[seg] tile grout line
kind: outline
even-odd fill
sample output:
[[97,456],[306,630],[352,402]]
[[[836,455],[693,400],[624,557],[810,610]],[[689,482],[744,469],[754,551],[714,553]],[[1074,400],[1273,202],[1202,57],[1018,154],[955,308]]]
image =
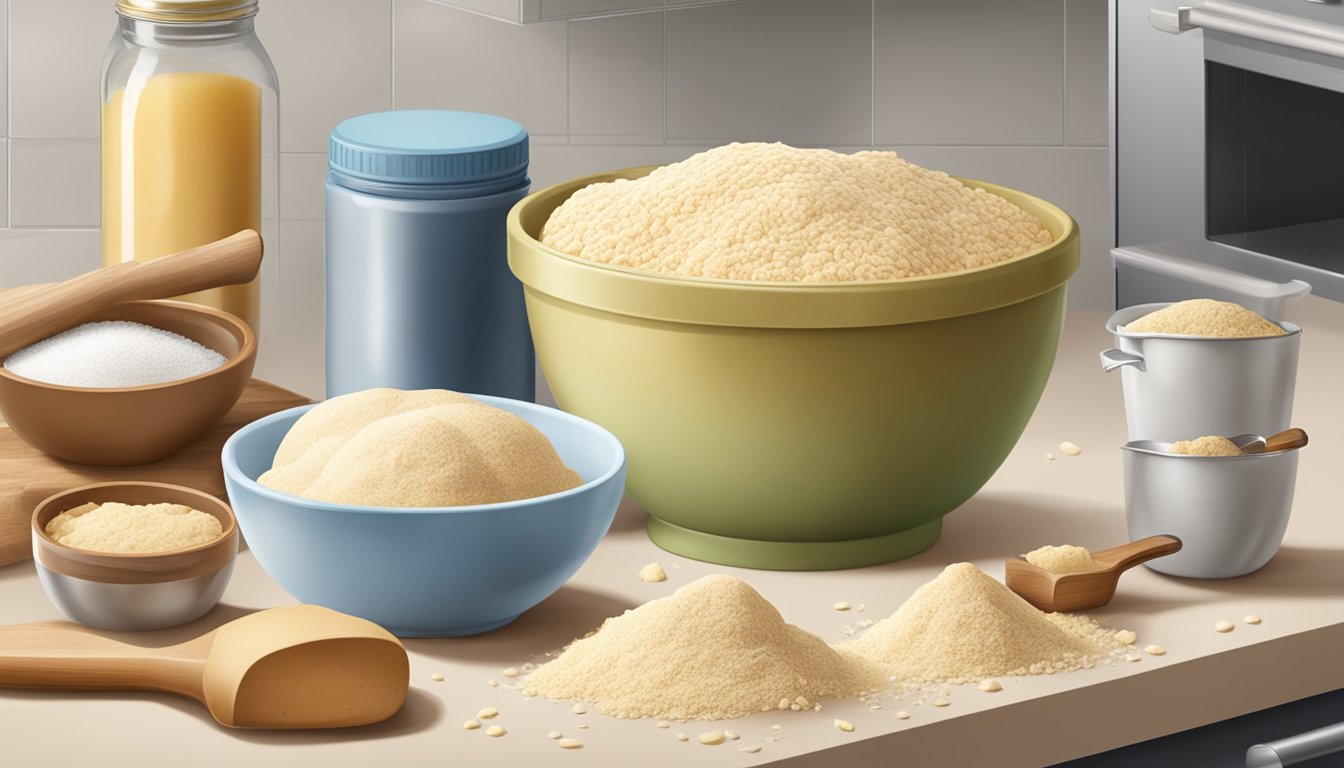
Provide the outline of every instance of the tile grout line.
[[389,0],[389,30],[390,52],[390,83],[389,87],[390,99],[390,109],[396,110],[396,12],[396,0]]
[[572,119],[572,70],[571,59],[573,51],[571,34],[573,19],[564,20],[565,28],[565,56],[566,70],[565,75],[566,129],[565,134],[567,144],[570,140]]
[[876,26],[875,21],[877,0],[871,0],[870,5],[870,142],[870,146],[875,146],[875,119],[876,63]]
[[12,181],[13,173],[12,151],[13,147],[13,137],[12,118],[13,114],[12,97],[12,63],[12,29],[11,16],[12,4],[11,0],[4,0],[5,4],[5,87],[6,91],[5,100],[6,117],[5,122],[5,184],[6,188],[5,213],[5,228],[10,228],[13,223],[12,217],[13,189]]
[[662,31],[663,43],[662,70],[663,89],[662,110],[662,121],[660,141],[659,146],[666,146],[668,138],[668,92],[669,88],[668,77],[668,10],[664,2]]
[[[1056,144],[938,144],[886,142],[872,145],[821,142],[803,145],[809,147],[820,147],[859,151],[872,148],[902,150],[916,149],[926,150],[961,151],[1035,150],[1072,152],[1107,149],[1107,144],[1074,144],[1067,146]],[[537,144],[548,148],[569,147],[584,151],[625,150],[634,148],[683,147],[697,147],[707,149],[742,139],[729,137],[700,137],[670,142],[653,143],[636,141],[627,143],[582,143],[546,142]],[[538,134],[533,138],[557,136],[548,134]],[[578,134],[579,137],[593,137],[593,134]],[[597,138],[608,138],[598,134]],[[288,153],[292,155],[303,153]]]
[[1069,105],[1068,91],[1069,73],[1068,61],[1069,45],[1068,22],[1068,0],[1060,0],[1062,11],[1062,20],[1063,24],[1062,35],[1063,74],[1062,81],[1063,90],[1061,96],[1061,134],[1063,146],[1070,146],[1070,141],[1068,121]]

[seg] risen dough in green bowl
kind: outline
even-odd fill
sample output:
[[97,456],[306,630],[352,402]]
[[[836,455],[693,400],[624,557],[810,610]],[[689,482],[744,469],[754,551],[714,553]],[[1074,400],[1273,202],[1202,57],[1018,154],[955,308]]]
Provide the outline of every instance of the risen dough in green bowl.
[[909,557],[935,543],[944,517],[978,491],[1006,458],[1034,411],[1055,358],[1065,304],[1066,282],[1078,267],[1078,229],[1070,215],[1044,200],[1007,188],[964,178],[963,183],[1003,197],[1037,217],[1054,238],[1048,245],[996,264],[945,274],[898,280],[813,284],[750,282],[660,275],[578,259],[542,244],[538,237],[551,212],[577,190],[589,184],[646,175],[652,166],[600,174],[548,187],[523,199],[509,212],[509,265],[522,284],[539,363],[561,408],[607,427],[624,443],[629,457],[627,494],[649,512],[648,534],[660,547],[688,557],[744,567],[799,570],[857,567]]

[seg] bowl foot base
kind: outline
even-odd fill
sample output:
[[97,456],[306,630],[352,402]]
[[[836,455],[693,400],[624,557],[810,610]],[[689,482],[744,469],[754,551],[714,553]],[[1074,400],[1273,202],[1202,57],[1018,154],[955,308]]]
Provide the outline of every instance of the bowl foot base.
[[808,542],[760,540],[726,537],[685,528],[662,520],[650,514],[647,524],[647,533],[654,544],[669,552],[698,560],[725,565],[768,570],[800,571],[835,570],[870,566],[907,558],[925,550],[936,542],[941,531],[942,518],[905,530],[870,538],[835,541]]
[[396,637],[408,638],[429,637],[462,637],[480,634],[501,628],[513,622],[519,616],[514,616],[503,620],[470,627],[436,630],[436,629],[384,627]]

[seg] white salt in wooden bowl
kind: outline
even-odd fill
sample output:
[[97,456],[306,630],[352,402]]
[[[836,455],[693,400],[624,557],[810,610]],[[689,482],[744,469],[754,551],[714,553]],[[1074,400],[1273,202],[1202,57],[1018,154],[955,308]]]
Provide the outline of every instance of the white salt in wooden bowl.
[[223,418],[238,400],[251,377],[258,342],[251,328],[241,318],[213,308],[177,301],[142,301],[114,305],[86,319],[86,323],[122,319],[177,333],[225,356],[225,365],[197,376],[145,386],[105,388],[64,386],[22,377],[0,366],[0,415],[21,439],[41,452],[69,462],[105,466],[121,466],[143,464],[168,457],[190,446]]

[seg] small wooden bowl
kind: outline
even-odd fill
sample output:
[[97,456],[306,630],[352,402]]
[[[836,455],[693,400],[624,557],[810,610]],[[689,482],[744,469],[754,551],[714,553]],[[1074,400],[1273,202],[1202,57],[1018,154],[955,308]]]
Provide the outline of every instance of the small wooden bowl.
[[[206,493],[180,486],[159,483],[122,481],[85,485],[56,494],[39,503],[32,516],[33,557],[39,577],[50,599],[67,618],[93,627],[121,631],[140,631],[179,625],[200,617],[218,602],[229,580],[239,544],[239,532],[235,516],[227,503]],[[72,548],[58,543],[46,532],[46,525],[61,512],[89,503],[118,502],[135,505],[166,503],[186,505],[216,517],[221,522],[222,534],[212,541],[187,549],[145,554],[109,553]]]
[[178,301],[142,301],[114,305],[92,316],[86,322],[121,320],[136,322],[180,334],[220,353],[228,359],[224,366],[197,376],[158,384],[126,388],[97,388],[61,386],[21,377],[0,366],[0,414],[19,437],[38,450],[62,460],[89,465],[120,466],[142,464],[163,459],[188,447],[222,419],[238,400],[252,375],[257,345],[255,334],[243,320],[221,310]]

